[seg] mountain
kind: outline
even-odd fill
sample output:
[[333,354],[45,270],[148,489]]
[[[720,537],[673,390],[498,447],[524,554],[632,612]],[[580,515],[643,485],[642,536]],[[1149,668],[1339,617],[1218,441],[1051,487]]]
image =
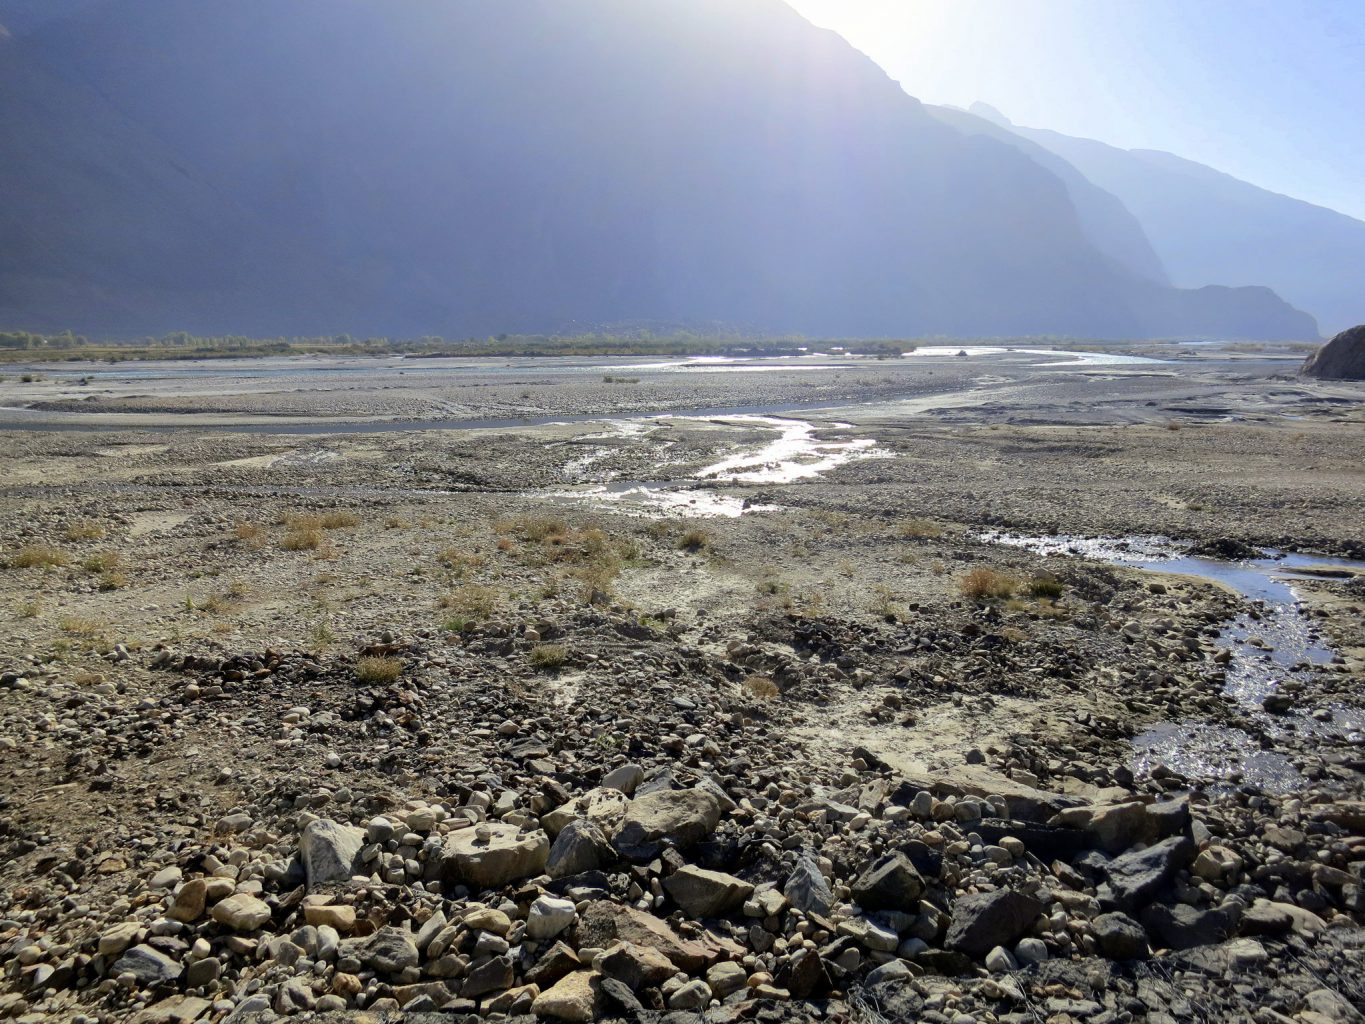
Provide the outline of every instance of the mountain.
[[78,13],[104,0],[0,0],[0,36],[8,34],[23,34],[47,23]]
[[1262,288],[1175,290],[1095,247],[1066,183],[1014,145],[944,124],[835,34],[817,29],[776,0],[181,0],[105,0],[73,9],[0,43],[0,122],[20,129],[0,134],[0,324],[101,333],[218,332],[460,335],[590,329],[625,322],[665,322],[842,336],[1054,334],[1117,337],[1200,334],[1254,338],[1316,337],[1316,324]]
[[1256,282],[1269,286],[1295,306],[1313,313],[1328,334],[1358,323],[1365,314],[1365,222],[1319,206],[1268,191],[1201,164],[1161,151],[1124,149],[1047,130],[1016,127],[991,107],[974,105],[973,112],[1064,159],[1096,185],[1117,197],[1137,217],[1174,283],[1179,287]]
[[1063,158],[990,119],[956,107],[926,105],[926,110],[935,118],[965,134],[985,136],[1013,147],[1060,179],[1065,186],[1086,238],[1097,250],[1119,265],[1148,280],[1165,284],[1170,283],[1167,273],[1139,221],[1118,198],[1096,185]]

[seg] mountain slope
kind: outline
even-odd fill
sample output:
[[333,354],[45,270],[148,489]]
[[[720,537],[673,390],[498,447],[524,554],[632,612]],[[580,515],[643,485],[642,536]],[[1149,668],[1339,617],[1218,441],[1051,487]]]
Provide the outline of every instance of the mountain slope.
[[1086,237],[1095,248],[1119,265],[1148,280],[1165,284],[1170,283],[1165,270],[1138,220],[1119,199],[1093,183],[1068,162],[1049,150],[982,116],[956,107],[927,105],[926,110],[935,118],[965,134],[982,135],[1012,146],[1059,178],[1065,185]]
[[1063,158],[1101,188],[1115,195],[1138,218],[1175,284],[1184,287],[1257,281],[1270,287],[1295,306],[1313,313],[1329,335],[1365,318],[1365,223],[1328,209],[1265,190],[1198,163],[1160,151],[1127,150],[1050,131],[1012,126],[988,106],[972,109]]
[[[0,134],[0,186],[15,176],[34,191],[0,223],[0,251],[30,241],[0,277],[0,316],[10,323],[104,331],[294,331],[455,335],[576,329],[626,321],[668,321],[833,335],[1048,333],[1129,337],[1192,332],[1249,337],[1313,337],[1312,319],[1257,290],[1173,291],[1108,261],[1088,241],[1064,183],[1012,146],[959,132],[934,119],[869,60],[776,0],[296,0],[108,0],[6,44],[19,56],[0,96],[0,121],[27,119],[27,142]],[[99,301],[81,301],[97,279]]]

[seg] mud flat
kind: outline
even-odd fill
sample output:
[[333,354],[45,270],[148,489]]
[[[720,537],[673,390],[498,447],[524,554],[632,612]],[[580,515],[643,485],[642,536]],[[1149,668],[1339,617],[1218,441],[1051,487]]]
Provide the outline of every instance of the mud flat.
[[1353,1020],[1362,1006],[1365,714],[1365,387],[1299,382],[1283,360],[1215,350],[1048,354],[1016,351],[926,352],[890,363],[824,357],[743,363],[275,364],[34,368],[46,381],[1,381],[0,579],[0,1012],[28,1020],[601,1019],[1038,1021]]

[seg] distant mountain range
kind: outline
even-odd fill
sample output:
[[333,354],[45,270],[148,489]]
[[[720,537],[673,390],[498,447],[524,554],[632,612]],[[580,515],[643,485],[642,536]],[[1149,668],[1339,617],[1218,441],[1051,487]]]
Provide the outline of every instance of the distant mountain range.
[[988,105],[975,104],[972,113],[1064,160],[1090,182],[1117,198],[1138,220],[1172,282],[1180,287],[1255,282],[1269,286],[1295,306],[1313,313],[1328,335],[1365,321],[1365,222],[1329,209],[1263,189],[1201,164],[1162,151],[1128,150],[1047,130],[1017,127]]
[[1298,293],[1272,273],[1278,262],[1221,267],[1180,260],[1154,207],[1053,139],[961,111],[924,107],[838,36],[814,27],[777,0],[0,0],[0,268],[0,327],[97,333],[329,333],[468,336],[500,332],[557,332],[654,322],[827,336],[1213,336],[1260,339],[1316,338],[1315,312],[1333,322],[1332,290]]

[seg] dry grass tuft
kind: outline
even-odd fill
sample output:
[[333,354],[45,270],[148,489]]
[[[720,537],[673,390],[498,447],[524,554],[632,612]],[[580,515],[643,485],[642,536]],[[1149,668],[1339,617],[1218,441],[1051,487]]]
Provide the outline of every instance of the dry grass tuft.
[[705,531],[698,529],[691,529],[684,534],[679,543],[679,549],[690,552],[698,552],[709,548],[712,542],[710,536]]
[[945,532],[943,526],[927,518],[917,517],[904,521],[899,528],[899,535],[905,539],[931,539],[941,537]]
[[463,575],[483,565],[486,559],[482,554],[451,546],[441,550],[437,555],[437,559],[440,564],[458,574]]
[[990,568],[978,568],[967,573],[960,582],[960,590],[963,595],[974,600],[1007,599],[1014,595],[1019,583],[1013,577]]
[[69,542],[77,542],[99,540],[107,536],[107,529],[98,522],[91,520],[81,520],[69,524],[64,531],[64,538]]
[[267,539],[266,529],[258,523],[250,522],[239,522],[234,527],[233,533],[235,538],[251,550],[259,550],[265,546]]
[[1056,600],[1062,596],[1065,589],[1063,584],[1053,576],[1036,576],[1027,583],[1027,592],[1034,598],[1049,600]]
[[539,671],[554,671],[559,669],[568,661],[568,650],[561,644],[541,644],[533,648],[528,655],[529,665]]
[[292,526],[281,541],[282,549],[288,551],[315,551],[322,547],[325,537],[320,527]]
[[751,674],[744,681],[742,685],[744,689],[750,696],[760,700],[771,700],[777,698],[780,694],[780,690],[772,679],[766,675],[756,674]]
[[498,601],[498,593],[491,588],[484,586],[471,584],[456,588],[440,598],[438,604],[441,609],[452,612],[456,618],[464,620],[485,620],[493,613]]
[[88,573],[97,575],[117,570],[122,567],[121,556],[115,551],[106,551],[87,556],[81,563],[82,568]]
[[495,523],[495,531],[502,535],[512,534],[519,536],[524,540],[539,543],[554,543],[566,537],[570,531],[569,527],[563,520],[552,517],[520,517]]
[[47,544],[35,543],[22,546],[10,560],[9,564],[13,568],[46,568],[66,566],[70,563],[70,557],[62,550]]
[[403,669],[402,660],[392,657],[366,656],[359,659],[356,666],[356,677],[360,683],[370,685],[389,684],[397,680]]
[[91,617],[70,615],[62,617],[58,624],[62,631],[70,634],[88,637],[98,635],[102,630],[104,625],[102,621]]

